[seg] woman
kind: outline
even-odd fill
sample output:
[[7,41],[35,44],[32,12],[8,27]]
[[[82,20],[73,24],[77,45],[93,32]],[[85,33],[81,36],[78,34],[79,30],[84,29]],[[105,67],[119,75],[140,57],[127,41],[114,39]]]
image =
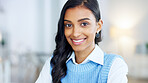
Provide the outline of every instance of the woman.
[[54,51],[52,58],[47,60],[36,83],[88,83],[127,83],[127,79],[126,75],[128,70],[126,63],[124,61],[121,56],[111,54],[107,54],[102,51],[99,47],[97,43],[101,41],[101,31],[103,23],[101,19],[99,7],[97,0],[68,0],[64,6],[62,10],[60,18],[58,24],[58,31],[55,39],[56,43],[56,48]]

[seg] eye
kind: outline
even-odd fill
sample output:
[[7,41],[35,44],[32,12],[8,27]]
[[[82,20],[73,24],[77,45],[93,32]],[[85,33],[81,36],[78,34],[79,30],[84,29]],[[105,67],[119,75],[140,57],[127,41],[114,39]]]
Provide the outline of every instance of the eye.
[[85,22],[83,22],[82,24],[81,22],[81,26],[87,26],[89,24]]
[[65,24],[65,27],[72,27],[72,24]]

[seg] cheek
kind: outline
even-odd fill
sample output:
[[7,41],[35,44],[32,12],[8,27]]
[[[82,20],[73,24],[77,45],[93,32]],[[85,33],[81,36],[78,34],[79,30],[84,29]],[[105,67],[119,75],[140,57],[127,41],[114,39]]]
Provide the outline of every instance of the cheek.
[[93,41],[95,38],[95,34],[97,33],[93,32],[91,34],[90,32],[90,37]]
[[64,30],[64,34],[67,39],[71,34],[71,31],[69,30]]
[[86,33],[92,36],[94,36],[96,33],[96,29],[94,27],[93,29],[91,28],[84,31],[86,32]]
[[64,34],[66,38],[67,36],[68,35],[66,30],[64,30]]
[[88,37],[89,41],[92,41],[95,37],[95,33],[96,32],[92,31],[88,30],[90,31],[85,31],[85,35]]
[[94,41],[96,33],[96,30],[94,29],[90,29],[85,31],[85,35],[87,35],[89,39],[89,41]]

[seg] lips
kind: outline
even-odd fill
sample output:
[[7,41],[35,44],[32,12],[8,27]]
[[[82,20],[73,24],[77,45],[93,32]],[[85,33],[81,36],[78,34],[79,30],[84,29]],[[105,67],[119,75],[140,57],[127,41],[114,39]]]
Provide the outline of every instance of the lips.
[[86,38],[83,38],[79,39],[71,39],[74,45],[80,45],[84,42]]

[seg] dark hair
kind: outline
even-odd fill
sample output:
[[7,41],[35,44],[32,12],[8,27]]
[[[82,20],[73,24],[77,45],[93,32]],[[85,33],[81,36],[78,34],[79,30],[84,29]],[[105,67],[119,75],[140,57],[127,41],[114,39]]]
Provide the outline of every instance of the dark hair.
[[[68,43],[64,34],[64,19],[65,13],[67,9],[76,7],[77,6],[83,6],[89,9],[90,10],[91,10],[95,17],[97,22],[99,22],[100,18],[101,18],[100,13],[99,6],[97,0],[68,0],[64,6],[61,12],[60,18],[58,24],[58,29],[57,34],[55,40],[56,44],[56,48],[53,53],[53,56],[51,60],[52,72],[51,71],[52,79],[53,83],[61,83],[61,78],[65,77],[66,75],[67,69],[66,65],[66,61],[70,56],[73,51],[73,50],[69,43]],[[99,44],[97,43],[101,41],[101,30],[99,33],[100,36],[99,37],[95,37],[95,44]]]

